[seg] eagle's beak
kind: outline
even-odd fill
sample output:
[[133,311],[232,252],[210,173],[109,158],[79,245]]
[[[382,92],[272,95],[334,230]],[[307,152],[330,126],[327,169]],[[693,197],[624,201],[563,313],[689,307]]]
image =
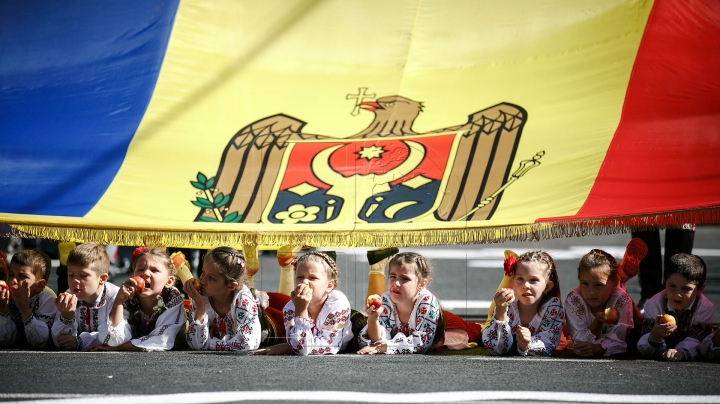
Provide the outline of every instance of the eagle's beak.
[[373,112],[378,109],[384,109],[376,102],[363,102],[359,104],[361,108],[365,109],[369,111]]

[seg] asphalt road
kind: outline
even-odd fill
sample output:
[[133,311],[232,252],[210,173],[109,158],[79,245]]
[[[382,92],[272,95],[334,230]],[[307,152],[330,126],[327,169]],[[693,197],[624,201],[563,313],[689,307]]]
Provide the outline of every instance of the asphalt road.
[[[690,395],[703,395],[690,402],[720,402],[719,366],[711,363],[673,363],[645,360],[591,360],[511,357],[415,355],[405,356],[363,356],[348,354],[319,357],[272,357],[191,352],[131,353],[84,353],[3,351],[0,355],[4,370],[0,376],[0,401],[15,401],[34,398],[34,402],[98,402],[238,402],[249,401],[300,402],[326,401],[345,402],[479,402],[496,394],[512,402],[557,401],[588,402],[592,398],[601,402],[678,402]],[[383,393],[392,401],[382,401],[365,393]],[[453,400],[461,392],[476,392],[461,400]],[[199,395],[161,396],[179,393],[204,393]],[[104,397],[87,397],[99,394]]]
[[[720,402],[720,364],[700,362],[676,363],[638,359],[582,359],[567,355],[561,358],[499,358],[481,355],[362,356],[351,354],[320,357],[264,357],[239,354],[191,352],[133,353],[103,352],[88,353],[0,351],[0,401],[43,403],[133,403],[308,402],[493,402],[636,402],[653,403],[676,402]],[[630,235],[603,236],[549,240],[536,243],[507,243],[477,246],[452,246],[412,248],[430,257],[435,269],[430,289],[444,301],[463,301],[452,311],[472,317],[484,315],[483,302],[489,302],[501,276],[502,251],[507,248],[519,252],[537,248],[549,250],[557,262],[563,295],[576,285],[576,265],[580,256],[594,247],[604,248],[620,257]],[[709,274],[705,293],[716,305],[720,305],[720,227],[699,227],[695,240],[695,251],[708,262]],[[338,250],[342,289],[357,308],[365,295],[367,268],[364,249]],[[256,286],[265,290],[277,290],[277,265],[271,253],[262,256],[262,268],[255,280]],[[640,296],[636,278],[627,287],[635,299]],[[116,277],[117,284],[128,275]]]

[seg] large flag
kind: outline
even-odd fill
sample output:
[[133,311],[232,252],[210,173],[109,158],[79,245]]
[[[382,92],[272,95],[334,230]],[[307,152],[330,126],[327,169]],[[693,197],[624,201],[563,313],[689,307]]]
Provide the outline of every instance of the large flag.
[[11,0],[0,3],[0,222],[22,232],[47,238],[131,245],[154,243],[179,246],[248,245],[375,246],[475,243],[626,231],[630,227],[720,223],[720,17],[720,2],[715,0],[599,1],[563,0],[518,2],[441,0],[358,1],[116,0],[100,1]]

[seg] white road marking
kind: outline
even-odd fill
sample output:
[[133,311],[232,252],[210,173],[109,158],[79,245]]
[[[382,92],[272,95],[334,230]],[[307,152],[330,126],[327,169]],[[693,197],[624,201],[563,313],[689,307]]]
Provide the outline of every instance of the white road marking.
[[314,402],[323,401],[332,402],[399,403],[445,403],[499,401],[506,400],[529,401],[543,401],[577,403],[720,403],[720,395],[649,395],[560,392],[512,391],[461,391],[414,393],[377,393],[342,391],[229,391],[227,392],[203,392],[149,395],[96,395],[78,396],[71,398],[55,399],[58,394],[46,395],[44,399],[36,399],[40,394],[12,394],[0,393],[0,399],[21,399],[26,398],[32,400],[11,402],[19,404],[94,404],[98,402],[110,404],[135,404],[139,402],[151,402],[156,404],[169,403],[198,403],[202,404],[250,401],[303,401]]

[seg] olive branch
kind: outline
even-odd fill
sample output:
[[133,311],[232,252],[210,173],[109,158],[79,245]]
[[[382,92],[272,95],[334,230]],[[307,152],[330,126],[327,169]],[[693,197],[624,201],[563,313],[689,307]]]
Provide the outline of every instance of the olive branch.
[[196,178],[197,181],[190,181],[191,185],[198,190],[196,200],[191,202],[195,206],[205,209],[207,213],[213,213],[215,217],[200,216],[198,221],[209,222],[214,222],[235,223],[239,222],[243,218],[236,211],[223,215],[229,209],[225,206],[230,202],[230,195],[224,195],[221,191],[213,196],[213,192],[218,191],[214,187],[216,181],[215,177],[209,178],[199,171]]

